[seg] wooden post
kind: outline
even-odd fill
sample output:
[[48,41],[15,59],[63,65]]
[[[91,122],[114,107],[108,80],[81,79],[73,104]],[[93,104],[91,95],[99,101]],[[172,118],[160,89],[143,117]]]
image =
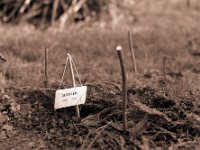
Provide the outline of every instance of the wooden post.
[[[72,63],[72,59],[70,55],[68,53],[69,60],[70,70],[71,76],[73,87],[76,87],[74,74],[73,69]],[[79,106],[75,106],[76,110],[77,117],[80,118],[80,113]]]
[[45,46],[45,75],[44,84],[45,88],[47,88],[48,82],[48,51],[46,45]]
[[116,49],[119,59],[121,68],[122,80],[123,97],[123,126],[124,134],[126,133],[127,127],[127,120],[126,116],[127,100],[127,88],[126,84],[127,84],[126,72],[125,67],[124,60],[122,52],[122,47],[120,46],[119,45]]
[[128,31],[128,32],[129,46],[132,58],[133,68],[133,70],[136,74],[137,72],[137,67],[135,55],[133,46],[132,35],[130,31]]
[[166,81],[166,57],[163,57],[163,81]]

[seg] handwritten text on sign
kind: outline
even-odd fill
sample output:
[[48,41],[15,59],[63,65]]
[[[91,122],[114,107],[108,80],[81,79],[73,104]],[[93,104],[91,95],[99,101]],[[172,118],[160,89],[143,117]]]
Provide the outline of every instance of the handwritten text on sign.
[[85,86],[80,86],[82,87],[78,87],[66,89],[61,89],[56,91],[55,98],[55,103],[54,108],[57,109],[67,107],[74,106],[82,104],[84,104],[86,100],[87,87]]

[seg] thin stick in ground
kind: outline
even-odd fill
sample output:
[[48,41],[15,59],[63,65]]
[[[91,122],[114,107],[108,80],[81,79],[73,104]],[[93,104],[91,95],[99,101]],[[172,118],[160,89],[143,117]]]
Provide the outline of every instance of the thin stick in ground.
[[45,88],[47,88],[48,82],[48,50],[45,44],[45,75],[44,84]]
[[[71,76],[73,87],[76,87],[74,74],[73,69],[72,63],[72,59],[70,55],[68,53],[69,60],[70,70]],[[77,117],[80,118],[80,113],[79,106],[75,106],[76,110]]]
[[120,46],[119,45],[116,49],[119,59],[121,68],[122,80],[123,96],[123,126],[124,134],[126,133],[127,127],[127,120],[126,116],[127,100],[127,84],[126,86],[127,82],[126,73],[125,67],[124,60],[122,52],[122,47]]
[[135,54],[133,46],[132,34],[129,30],[128,32],[129,46],[131,54],[133,66],[133,72],[137,73],[137,66],[136,61]]
[[163,81],[166,81],[166,57],[163,57]]

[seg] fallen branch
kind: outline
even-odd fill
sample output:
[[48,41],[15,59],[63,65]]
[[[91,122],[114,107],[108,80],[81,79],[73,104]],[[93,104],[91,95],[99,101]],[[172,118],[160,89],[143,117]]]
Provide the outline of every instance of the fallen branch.
[[171,119],[168,117],[163,113],[153,108],[151,108],[144,104],[140,102],[136,101],[134,101],[133,108],[127,110],[129,114],[130,113],[135,113],[136,109],[136,108],[141,111],[145,113],[147,116],[147,117],[150,116],[155,116],[153,117],[157,116],[163,119],[167,122],[171,122]]

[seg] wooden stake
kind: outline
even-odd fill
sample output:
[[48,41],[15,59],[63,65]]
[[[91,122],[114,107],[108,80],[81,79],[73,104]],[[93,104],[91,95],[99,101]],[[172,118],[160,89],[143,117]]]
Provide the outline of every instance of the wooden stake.
[[45,88],[47,88],[48,82],[48,51],[46,45],[45,46],[45,75],[44,84]]
[[166,81],[166,57],[163,57],[163,81]]
[[[72,63],[72,59],[70,55],[68,53],[69,60],[70,70],[71,76],[73,87],[76,87],[74,74],[73,69]],[[80,118],[80,113],[79,106],[75,106],[76,110],[77,117]]]
[[116,49],[119,59],[121,68],[122,80],[123,96],[123,126],[124,134],[126,133],[127,127],[127,120],[126,116],[127,100],[127,85],[126,87],[127,81],[125,67],[124,60],[122,52],[122,47],[120,46],[119,45]]
[[128,31],[128,32],[129,46],[132,58],[133,68],[133,72],[137,73],[137,67],[135,55],[133,46],[132,35],[130,31]]

